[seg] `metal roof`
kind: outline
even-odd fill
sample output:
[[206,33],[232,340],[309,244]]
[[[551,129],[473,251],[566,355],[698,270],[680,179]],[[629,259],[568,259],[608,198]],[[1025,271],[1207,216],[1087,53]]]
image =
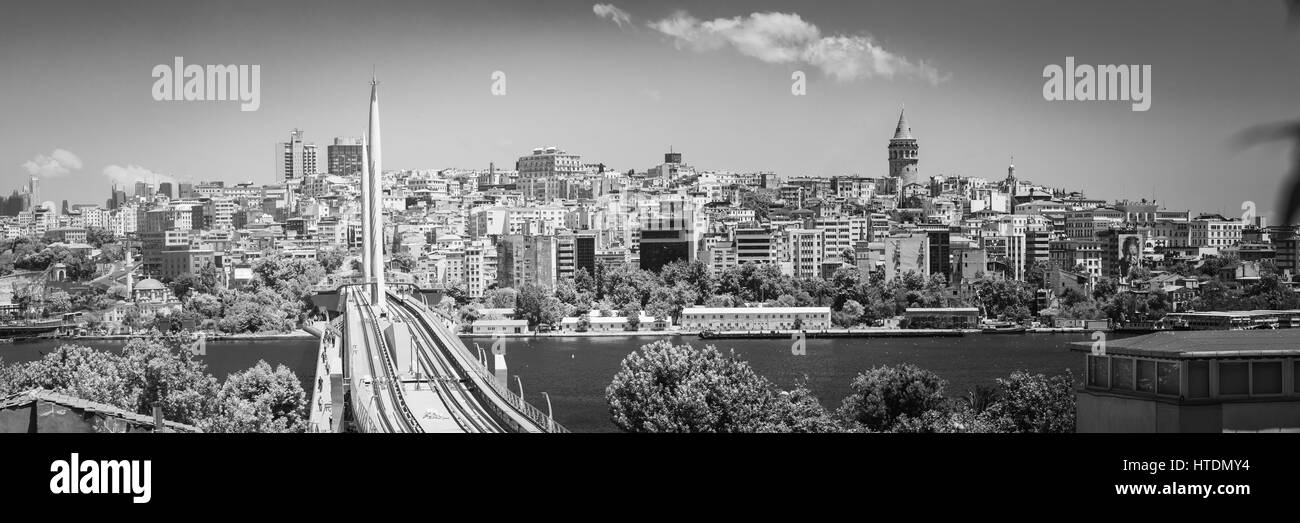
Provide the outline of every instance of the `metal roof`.
[[[1108,354],[1133,355],[1144,355],[1171,358],[1275,357],[1300,355],[1300,329],[1270,329],[1266,330],[1218,330],[1157,332],[1139,336],[1106,341],[1105,349]],[[1091,341],[1073,342],[1075,351],[1089,351],[1095,342]]]
[[[16,406],[23,406],[39,400],[86,412],[97,413],[129,421],[138,425],[147,426],[154,426],[154,417],[128,411],[119,407],[103,403],[95,402],[72,396],[44,389],[33,389],[23,392],[16,393],[0,399],[0,409],[5,409]],[[171,421],[164,420],[164,425],[172,431],[197,433],[202,432],[198,427]]]

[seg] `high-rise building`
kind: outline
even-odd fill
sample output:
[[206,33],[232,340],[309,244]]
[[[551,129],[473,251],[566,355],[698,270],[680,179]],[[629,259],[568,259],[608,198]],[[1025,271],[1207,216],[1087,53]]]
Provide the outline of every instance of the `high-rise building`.
[[173,191],[173,183],[169,182],[161,182],[158,187],[158,192],[166,196],[170,199],[175,199],[176,195]]
[[692,262],[698,259],[699,240],[703,228],[691,202],[687,201],[666,200],[660,201],[657,214],[642,217],[639,244],[639,267],[644,270],[658,272],[664,265],[676,261]]
[[40,179],[36,176],[31,176],[29,182],[29,188],[28,193],[30,197],[28,203],[28,210],[33,209],[41,205],[44,201],[40,199],[40,184],[39,186]]
[[329,174],[344,176],[354,176],[360,174],[362,157],[360,140],[356,138],[335,138],[332,145],[327,146],[327,168]]
[[503,235],[498,245],[498,281],[500,287],[518,288],[529,283],[541,285],[553,290],[557,282],[556,277],[557,247],[556,236]]
[[736,247],[737,264],[750,263],[770,263],[775,262],[773,233],[769,228],[736,228],[734,232]]
[[887,282],[903,276],[910,272],[915,273],[924,278],[929,278],[931,265],[930,260],[931,252],[929,235],[924,233],[891,236],[884,239],[885,249],[884,256],[885,278]]
[[901,111],[895,134],[890,141],[887,149],[889,156],[889,175],[894,195],[899,193],[903,187],[916,181],[917,177],[919,158],[919,150],[917,141],[913,136],[908,122],[903,111]]
[[303,131],[295,129],[291,132],[290,141],[277,143],[275,147],[275,178],[277,182],[283,182],[287,180],[301,179],[306,175],[317,174],[317,152],[315,144],[303,142]]
[[787,229],[792,275],[797,278],[817,277],[821,275],[821,266],[824,259],[824,232],[819,229]]

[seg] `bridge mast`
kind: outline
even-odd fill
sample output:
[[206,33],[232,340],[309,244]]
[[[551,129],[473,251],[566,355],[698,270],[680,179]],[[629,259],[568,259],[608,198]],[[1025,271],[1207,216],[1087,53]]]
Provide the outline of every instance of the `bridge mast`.
[[383,244],[382,157],[379,111],[377,90],[378,82],[372,75],[372,88],[369,113],[369,157],[370,185],[364,189],[365,197],[370,200],[369,208],[371,215],[365,237],[373,266],[374,288],[372,302],[379,312],[383,310],[386,303]]

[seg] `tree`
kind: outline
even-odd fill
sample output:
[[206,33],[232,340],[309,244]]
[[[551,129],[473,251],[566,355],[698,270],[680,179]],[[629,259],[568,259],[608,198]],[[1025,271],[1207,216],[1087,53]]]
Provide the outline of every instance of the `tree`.
[[849,328],[858,324],[860,319],[865,313],[865,308],[858,302],[854,300],[846,300],[839,311],[835,312],[832,319],[837,326],[845,328]]
[[1108,302],[1118,291],[1118,286],[1116,282],[1109,278],[1101,278],[1095,283],[1092,294],[1094,299],[1098,302]]
[[518,292],[511,288],[507,287],[505,288],[493,289],[485,292],[483,299],[488,308],[514,308]]
[[100,257],[107,262],[119,262],[125,259],[126,248],[122,244],[116,243],[109,243],[100,247]]
[[998,378],[1000,391],[996,400],[989,405],[986,412],[1001,431],[1013,432],[1056,433],[1073,433],[1076,426],[1076,402],[1073,374],[1067,369],[1066,374],[1047,377],[1042,374],[1030,374],[1024,371],[1013,372],[1008,378]]
[[345,259],[345,255],[337,249],[321,249],[317,251],[317,260],[326,274],[333,274],[341,268]]
[[409,273],[413,272],[416,268],[417,260],[410,252],[402,251],[391,256],[390,262],[393,267],[400,272]]
[[187,272],[179,275],[170,282],[169,286],[174,296],[183,301],[189,296],[190,292],[194,286],[194,275]]
[[45,296],[45,306],[48,313],[53,314],[60,314],[72,311],[73,308],[71,296],[66,292],[61,290],[54,290]]
[[217,398],[217,413],[203,427],[206,432],[249,432],[268,433],[301,432],[305,430],[308,404],[306,395],[298,379],[289,368],[281,364],[274,369],[262,359],[254,367],[230,375],[222,386]]
[[106,244],[111,244],[116,242],[117,240],[113,232],[101,227],[93,226],[86,228],[86,233],[87,243],[96,248],[101,248]]
[[583,313],[579,318],[576,328],[576,332],[586,332],[590,330],[591,326],[590,313]]
[[631,432],[735,432],[792,431],[793,427],[818,424],[814,422],[801,425],[804,418],[797,418],[799,413],[813,412],[802,395],[796,398],[801,409],[790,408],[791,401],[782,397],[768,382],[732,353],[726,356],[711,346],[697,349],[689,345],[674,346],[665,339],[643,346],[623,359],[618,372],[605,391],[613,422],[623,430]]
[[586,293],[595,297],[597,290],[595,280],[591,273],[588,272],[586,268],[580,268],[575,271],[574,282],[577,291],[581,293]]
[[780,392],[780,401],[774,402],[773,409],[768,418],[760,427],[759,432],[808,433],[827,433],[842,432],[843,428],[833,415],[825,409],[812,392],[802,383],[792,390]]
[[897,366],[880,366],[858,375],[851,384],[852,394],[844,399],[838,414],[845,420],[874,431],[891,431],[902,418],[920,418],[927,412],[940,407],[944,401],[943,392],[947,382],[931,372],[911,364],[904,364]]
[[641,310],[639,306],[634,303],[630,303],[620,312],[626,319],[625,329],[629,331],[639,331],[641,322],[640,319]]
[[458,281],[446,287],[446,297],[449,297],[454,300],[456,306],[461,307],[468,305],[471,301],[467,291]]
[[558,324],[563,318],[564,308],[560,300],[550,295],[546,288],[538,284],[527,283],[521,287],[517,296],[515,308],[515,318],[528,320],[530,328],[535,328],[542,324]]
[[185,346],[169,346],[157,339],[133,339],[117,354],[76,345],[63,345],[36,361],[0,367],[0,396],[37,387],[96,402],[105,403],[140,414],[151,415],[155,405],[160,406],[166,420],[198,426],[205,430],[224,432],[298,432],[303,431],[307,400],[300,383],[287,367],[280,365],[273,371],[264,361],[246,371],[232,374],[223,386],[207,371],[205,363],[195,358]]

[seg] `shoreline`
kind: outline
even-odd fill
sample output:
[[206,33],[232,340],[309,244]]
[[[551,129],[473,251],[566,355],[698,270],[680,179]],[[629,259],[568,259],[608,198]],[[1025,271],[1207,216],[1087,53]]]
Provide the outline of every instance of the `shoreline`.
[[[626,331],[522,333],[505,333],[491,334],[457,333],[458,338],[491,339],[495,337],[508,338],[577,338],[600,337],[654,338],[669,336],[696,337],[703,339],[756,339],[787,338],[799,331],[788,330],[753,332],[734,331],[719,332],[719,338],[705,338],[700,336],[700,331]],[[1041,327],[1028,329],[1022,333],[986,333],[979,329],[830,329],[814,331],[805,331],[808,338],[859,338],[882,337],[919,337],[989,335],[1002,337],[1020,334],[1085,334],[1092,331],[1076,327]]]
[[[291,333],[269,334],[246,334],[224,335],[211,335],[205,336],[205,340],[211,342],[234,341],[263,341],[286,340],[300,340],[317,339],[317,336],[305,330],[301,329]],[[138,338],[149,338],[150,335],[132,334],[130,335],[98,335],[43,337],[18,338],[14,341],[43,340],[66,341],[72,342],[79,341],[127,341]]]

